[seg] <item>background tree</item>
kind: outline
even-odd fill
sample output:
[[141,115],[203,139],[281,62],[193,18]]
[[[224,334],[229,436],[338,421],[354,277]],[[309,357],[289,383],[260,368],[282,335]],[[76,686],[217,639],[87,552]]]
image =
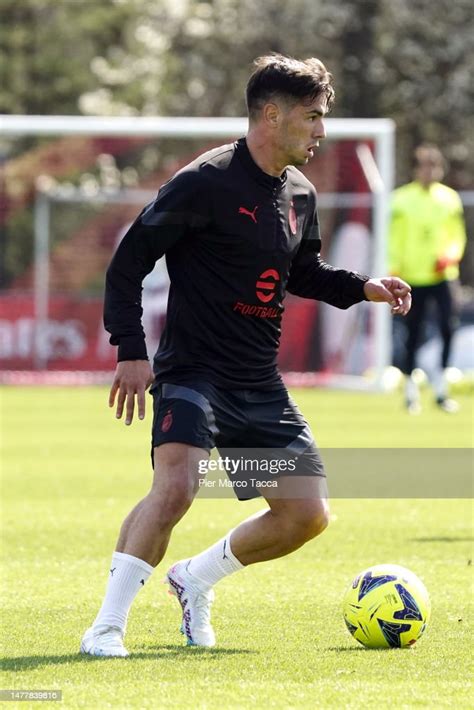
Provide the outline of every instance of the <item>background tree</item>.
[[457,164],[457,179],[466,182],[468,173],[459,171],[459,164],[467,164],[473,153],[468,123],[474,101],[469,62],[473,50],[472,9],[471,0],[340,0],[332,4],[317,0],[274,0],[258,3],[253,0],[100,0],[3,0],[0,30],[0,111],[10,113],[55,113],[232,115],[244,113],[243,89],[252,58],[272,50],[299,56],[319,55],[335,74],[338,98],[334,115],[349,116],[391,116],[396,120],[400,145],[400,179],[407,176],[408,163],[403,157],[415,143],[424,138],[438,142]]
[[[410,157],[413,146],[424,138],[438,143],[452,166],[446,180],[456,188],[472,189],[474,142],[469,123],[473,102],[470,60],[473,50],[472,11],[471,0],[341,0],[331,3],[315,0],[147,0],[1,0],[2,20],[0,27],[0,112],[17,113],[127,115],[243,115],[245,111],[243,89],[254,57],[273,50],[300,57],[318,55],[334,74],[337,98],[334,115],[349,117],[393,117],[397,126],[397,184],[410,179]],[[32,137],[21,141],[1,141],[0,154],[5,159],[40,141]],[[147,159],[153,160],[151,148]]]
[[100,87],[99,81],[91,67],[94,57],[101,55],[105,48],[122,46],[126,30],[136,13],[133,3],[117,3],[112,0],[93,2],[86,0],[2,0],[1,7],[0,42],[0,111],[4,113],[45,114],[78,114],[78,98],[84,91]]

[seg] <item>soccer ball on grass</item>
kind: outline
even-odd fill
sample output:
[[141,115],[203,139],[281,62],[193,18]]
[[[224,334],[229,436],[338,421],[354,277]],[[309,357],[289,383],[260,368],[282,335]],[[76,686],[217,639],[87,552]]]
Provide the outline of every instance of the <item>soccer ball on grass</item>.
[[370,648],[404,647],[413,645],[423,633],[430,618],[431,608],[428,592],[423,584],[413,572],[398,565],[384,564],[368,568],[356,576],[345,595],[343,603],[343,612],[346,625],[353,637],[363,645]]

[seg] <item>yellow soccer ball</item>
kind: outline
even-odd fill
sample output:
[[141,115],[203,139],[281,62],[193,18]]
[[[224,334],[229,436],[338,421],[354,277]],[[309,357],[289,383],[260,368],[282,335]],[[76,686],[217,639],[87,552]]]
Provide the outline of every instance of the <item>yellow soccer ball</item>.
[[344,597],[343,612],[346,625],[353,637],[363,645],[370,648],[408,647],[414,644],[424,632],[429,621],[431,610],[430,598],[424,585],[414,573],[403,567],[391,564],[382,564],[366,569],[356,576]]

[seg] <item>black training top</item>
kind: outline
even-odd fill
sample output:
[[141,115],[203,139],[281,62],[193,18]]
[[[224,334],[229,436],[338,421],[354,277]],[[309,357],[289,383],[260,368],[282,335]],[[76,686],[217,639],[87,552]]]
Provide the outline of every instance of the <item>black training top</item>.
[[171,283],[166,324],[153,364],[158,381],[181,382],[190,376],[206,378],[217,385],[229,388],[277,389],[283,387],[276,363],[285,292],[324,301],[340,308],[346,308],[364,299],[363,286],[368,277],[330,266],[320,259],[320,241],[315,189],[299,170],[289,166],[281,177],[272,177],[261,170],[253,160],[243,138],[234,143],[216,148],[200,156],[161,187],[155,200],[143,210],[122,240],[107,271],[104,318],[105,327],[111,334],[110,343],[118,346],[118,360],[147,359],[145,340],[141,320],[141,283],[158,259],[165,254]]

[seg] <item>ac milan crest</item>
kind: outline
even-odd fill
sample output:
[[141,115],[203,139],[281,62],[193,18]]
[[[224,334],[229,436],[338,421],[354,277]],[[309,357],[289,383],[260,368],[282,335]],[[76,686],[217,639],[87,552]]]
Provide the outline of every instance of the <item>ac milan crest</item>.
[[173,416],[171,410],[168,410],[165,415],[162,421],[161,430],[163,432],[168,432],[172,425],[173,420]]
[[296,212],[294,206],[293,201],[290,202],[289,215],[289,224],[292,235],[295,236],[297,232],[297,219]]

